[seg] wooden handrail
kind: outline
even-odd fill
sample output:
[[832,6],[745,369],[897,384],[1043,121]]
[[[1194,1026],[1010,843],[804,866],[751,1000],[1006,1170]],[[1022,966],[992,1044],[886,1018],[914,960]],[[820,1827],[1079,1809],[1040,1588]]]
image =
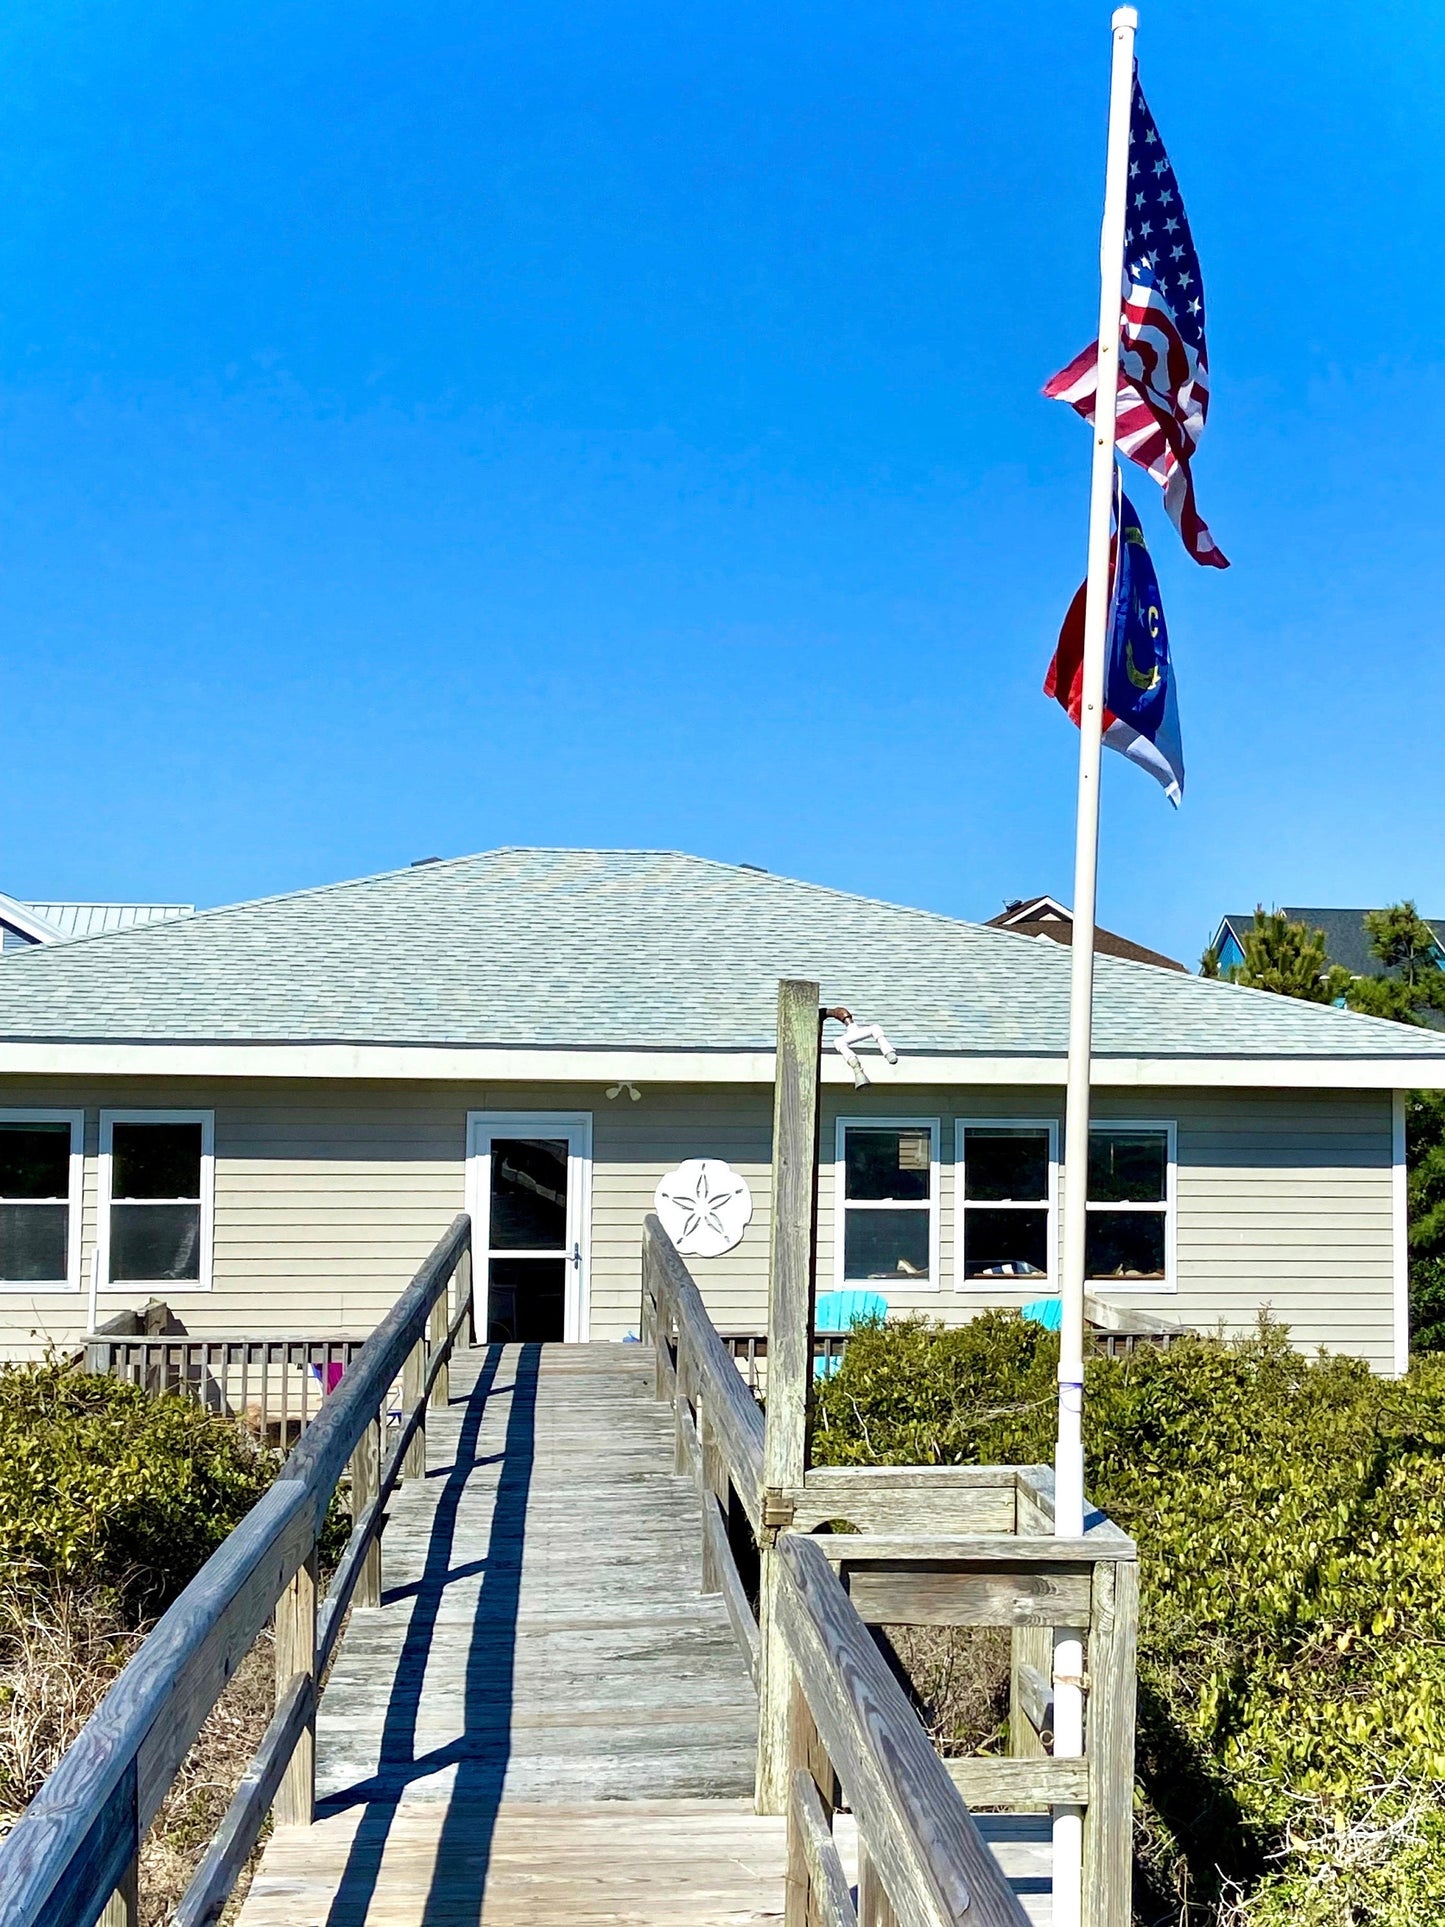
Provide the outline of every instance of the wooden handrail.
[[[760,1542],[766,1537],[780,1569],[779,1624],[790,1674],[803,1704],[793,1732],[788,1778],[790,1845],[788,1923],[810,1920],[814,1927],[856,1927],[857,1918],[892,1919],[904,1927],[1027,1927],[1027,1916],[980,1835],[963,1798],[829,1560],[836,1548],[876,1548],[888,1559],[957,1555],[963,1542],[849,1535],[823,1541],[798,1532],[769,1530],[762,1513],[763,1416],[714,1326],[685,1263],[655,1217],[647,1217],[644,1234],[642,1337],[656,1346],[659,1395],[674,1400],[679,1470],[690,1470],[701,1495],[704,1589],[721,1593],[755,1685],[759,1674],[759,1632],[734,1558],[720,1501],[725,1473]],[[852,1906],[818,1786],[808,1773],[823,1771],[809,1746],[809,1730],[858,1820],[860,1855],[869,1882],[882,1885],[891,1912]],[[965,1543],[979,1561],[1039,1563],[1039,1544],[998,1535]],[[1003,1468],[963,1468],[961,1479],[981,1485],[1014,1477]],[[1081,1558],[1081,1548],[1069,1542],[1062,1556]]]
[[776,1542],[782,1577],[779,1620],[797,1685],[858,1824],[860,1840],[901,1927],[1027,1927],[1027,1915],[981,1837],[971,1815],[917,1717],[817,1542],[805,1534],[783,1533]]
[[[113,1891],[122,1886],[141,1842],[209,1712],[288,1587],[301,1582],[342,1474],[409,1357],[426,1344],[429,1317],[470,1248],[470,1220],[460,1214],[360,1352],[269,1488],[155,1626],[10,1834],[0,1845],[0,1927],[93,1927]],[[246,1856],[234,1844],[249,1829],[251,1844],[298,1744],[308,1747],[317,1669],[313,1662],[310,1693],[290,1679],[256,1761],[233,1802],[215,1846],[182,1905],[185,1919],[208,1922],[216,1892],[223,1898]],[[400,1453],[413,1443],[423,1422],[429,1379],[405,1423]],[[374,1502],[353,1531],[351,1546],[375,1537],[383,1508]],[[460,1310],[431,1362],[433,1380],[463,1323]],[[335,1612],[326,1626],[333,1641],[340,1622]]]
[[760,1531],[764,1423],[762,1411],[742,1380],[734,1360],[716,1330],[683,1259],[655,1215],[649,1214],[644,1223],[644,1334],[662,1353],[676,1334],[677,1362],[671,1368],[678,1376],[680,1397],[684,1386],[695,1390],[707,1415],[706,1422],[733,1487],[755,1532]]

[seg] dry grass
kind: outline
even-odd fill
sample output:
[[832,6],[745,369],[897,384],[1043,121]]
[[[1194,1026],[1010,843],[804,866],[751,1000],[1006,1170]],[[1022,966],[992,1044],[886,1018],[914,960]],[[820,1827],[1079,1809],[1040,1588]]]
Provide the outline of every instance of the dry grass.
[[910,1687],[914,1702],[940,1755],[953,1758],[998,1749],[1002,1725],[1008,1714],[1011,1640],[1008,1628],[978,1627],[893,1626],[881,1629]]
[[[249,1765],[274,1710],[274,1665],[272,1636],[267,1631],[244,1658],[208,1718],[169,1793],[143,1847],[140,1861],[141,1927],[164,1927],[205,1853],[244,1771]],[[227,1916],[237,1909],[250,1881],[249,1866],[238,1883]]]
[[[47,1597],[25,1586],[0,1588],[0,1831],[8,1830],[60,1760],[139,1643],[146,1629],[125,1628],[108,1593],[67,1591]],[[268,1632],[242,1661],[199,1735],[141,1850],[141,1927],[164,1927],[188,1885],[262,1736],[273,1710],[274,1674],[272,1641]],[[248,1885],[249,1872],[239,1884],[233,1910]]]
[[0,1822],[7,1830],[42,1785],[132,1652],[141,1636],[121,1625],[109,1595],[99,1592],[60,1591],[47,1597],[23,1581],[0,1587]]

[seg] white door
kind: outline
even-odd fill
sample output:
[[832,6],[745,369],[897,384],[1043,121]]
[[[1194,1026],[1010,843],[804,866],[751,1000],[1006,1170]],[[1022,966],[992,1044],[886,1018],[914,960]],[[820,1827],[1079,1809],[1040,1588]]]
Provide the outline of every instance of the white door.
[[478,1331],[488,1342],[581,1341],[589,1335],[588,1254],[590,1224],[591,1114],[476,1112],[468,1116],[467,1201],[473,1224]]

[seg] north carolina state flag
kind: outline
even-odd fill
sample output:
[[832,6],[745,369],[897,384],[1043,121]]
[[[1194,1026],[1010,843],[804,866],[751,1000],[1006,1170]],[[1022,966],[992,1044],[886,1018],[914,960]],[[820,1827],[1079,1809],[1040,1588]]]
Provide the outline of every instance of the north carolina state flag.
[[[1185,776],[1174,676],[1157,578],[1136,512],[1120,490],[1122,544],[1117,534],[1111,542],[1112,593],[1106,649],[1103,742],[1153,775],[1176,806],[1182,797]],[[1069,606],[1044,683],[1044,693],[1060,703],[1077,726],[1081,717],[1086,585],[1082,585]]]

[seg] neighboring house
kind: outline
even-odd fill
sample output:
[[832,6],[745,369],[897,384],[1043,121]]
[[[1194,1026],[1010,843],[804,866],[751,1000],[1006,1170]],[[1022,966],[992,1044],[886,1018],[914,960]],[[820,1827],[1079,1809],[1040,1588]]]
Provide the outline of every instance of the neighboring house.
[[[1329,961],[1348,970],[1353,976],[1378,976],[1384,974],[1380,961],[1373,951],[1364,920],[1368,912],[1362,909],[1347,909],[1280,907],[1286,920],[1323,931]],[[1244,941],[1254,928],[1254,912],[1226,916],[1221,920],[1211,946],[1217,951],[1221,973],[1244,966]],[[1436,937],[1436,961],[1445,967],[1445,920],[1424,918]]]
[[[1067,945],[1072,943],[1072,911],[1047,895],[1010,902],[1000,914],[988,920],[986,927],[1006,929],[1020,935],[1042,937]],[[1096,925],[1094,945],[1095,953],[1153,965],[1170,970],[1184,971],[1183,964]]]
[[22,902],[0,892],[0,953],[60,942],[72,937],[85,936],[193,914],[194,905],[116,903]]
[[[163,1296],[192,1331],[363,1332],[373,1327],[457,1209],[472,1210],[487,1328],[529,1337],[620,1337],[637,1330],[641,1225],[661,1184],[668,1210],[707,1193],[692,1267],[722,1329],[764,1330],[776,979],[816,976],[823,999],[885,1028],[900,1061],[865,1052],[868,1089],[827,1049],[820,1161],[819,1283],[881,1290],[892,1308],[955,1320],[1056,1290],[1070,955],[1061,946],[744,869],[669,853],[506,849],[17,953],[0,968],[0,1330],[11,1353],[79,1339],[94,1265],[101,1317]],[[1445,1039],[1401,1026],[1106,956],[1098,961],[1089,1247],[1095,1292],[1203,1327],[1248,1330],[1267,1305],[1303,1346],[1330,1345],[1398,1370],[1407,1353],[1403,1090],[1445,1086]]]

